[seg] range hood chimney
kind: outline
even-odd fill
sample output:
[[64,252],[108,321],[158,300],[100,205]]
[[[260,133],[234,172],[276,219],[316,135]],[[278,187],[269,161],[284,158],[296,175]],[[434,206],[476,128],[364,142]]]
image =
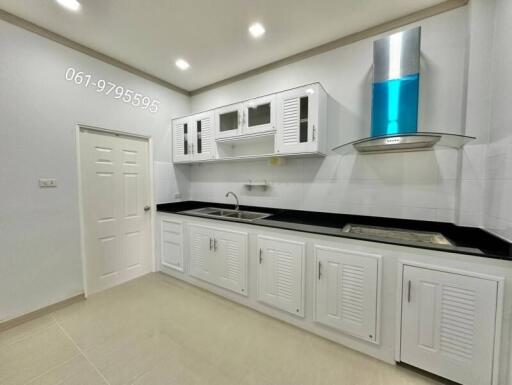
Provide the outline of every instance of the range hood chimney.
[[459,148],[469,141],[475,138],[462,135],[432,132],[418,132],[419,83],[420,79],[420,56],[421,26],[405,31],[398,32],[373,42],[373,73],[372,98],[371,137],[348,143],[332,149],[343,154],[348,148],[354,148],[362,154],[427,150],[438,144]]
[[420,56],[421,26],[409,30],[396,33],[384,38],[374,41],[373,51],[374,64],[373,69],[371,137],[353,146],[361,153],[407,151],[423,149],[429,149],[441,139],[439,135],[417,135],[420,68]]

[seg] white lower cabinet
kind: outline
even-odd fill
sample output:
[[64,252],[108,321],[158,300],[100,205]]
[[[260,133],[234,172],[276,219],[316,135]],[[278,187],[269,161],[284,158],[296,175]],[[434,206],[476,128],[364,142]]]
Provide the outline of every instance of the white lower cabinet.
[[317,322],[372,342],[377,341],[377,313],[379,297],[379,266],[380,256],[354,251],[315,245],[316,275],[316,287],[315,318]]
[[463,384],[485,385],[492,383],[493,359],[498,285],[497,281],[425,268],[405,265],[403,271],[401,348],[401,361]]
[[247,251],[248,233],[229,230],[219,230],[215,228],[201,225],[191,224],[188,227],[188,233],[190,252],[190,275],[229,290],[246,295],[247,295]]
[[161,219],[161,251],[160,264],[165,267],[174,269],[179,271],[183,271],[183,259],[182,228],[182,224],[181,222],[165,219]]
[[305,243],[286,239],[263,236],[257,236],[259,265],[258,266],[258,300],[267,304],[295,315],[304,316],[305,254]]

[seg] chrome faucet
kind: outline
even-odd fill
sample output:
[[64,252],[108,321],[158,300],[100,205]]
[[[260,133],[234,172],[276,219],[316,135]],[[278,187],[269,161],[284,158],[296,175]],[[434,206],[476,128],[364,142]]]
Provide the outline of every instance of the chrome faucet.
[[230,191],[225,195],[226,199],[231,193],[235,199],[236,200],[235,209],[237,212],[239,209],[239,200],[237,196],[234,192]]

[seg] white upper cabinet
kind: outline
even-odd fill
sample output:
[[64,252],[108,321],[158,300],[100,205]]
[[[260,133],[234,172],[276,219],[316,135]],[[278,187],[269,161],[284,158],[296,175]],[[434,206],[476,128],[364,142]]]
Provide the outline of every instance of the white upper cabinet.
[[212,112],[207,112],[191,116],[191,127],[193,134],[192,152],[194,160],[203,160],[214,159],[216,156],[216,150],[214,134],[214,116]]
[[263,236],[258,236],[258,256],[259,260],[258,277],[258,300],[295,315],[304,317],[304,301],[305,281],[304,277],[305,267],[305,243],[285,239]]
[[471,385],[490,385],[492,380],[498,285],[496,281],[413,266],[404,266],[403,275],[401,346],[401,361],[415,366],[460,383]]
[[325,155],[327,140],[327,94],[318,82],[308,85],[269,95],[263,96],[221,107],[199,114],[173,120],[174,162],[189,163],[216,160],[226,160],[293,155]]
[[216,149],[214,137],[214,115],[212,111],[206,112],[179,119],[173,121],[173,136],[174,140],[173,147],[173,158],[174,162],[186,162],[210,160],[216,158]]
[[228,138],[237,136],[242,133],[242,123],[244,110],[243,109],[244,106],[243,103],[239,103],[215,109],[214,113],[215,115],[215,138]]
[[191,130],[189,126],[189,117],[173,120],[173,162],[187,162],[192,161],[191,142]]
[[315,320],[320,323],[360,338],[373,342],[377,341],[377,313],[379,296],[378,289],[379,276],[378,271],[380,256],[377,255],[315,245],[316,265],[316,283]]
[[242,121],[242,134],[247,134],[247,135],[265,132],[274,131],[276,127],[276,95],[270,95],[250,100],[244,103]]
[[319,153],[325,153],[326,111],[327,106],[326,93],[318,83],[282,92],[277,95],[277,124],[278,128],[276,134],[276,154],[282,154]]

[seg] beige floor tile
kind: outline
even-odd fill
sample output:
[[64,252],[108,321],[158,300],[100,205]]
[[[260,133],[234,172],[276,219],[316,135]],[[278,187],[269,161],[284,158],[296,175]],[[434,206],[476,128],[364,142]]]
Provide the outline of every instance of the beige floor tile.
[[86,359],[81,355],[80,355],[62,365],[55,368],[35,379],[26,385],[105,385],[107,384]]
[[29,381],[51,369],[69,360],[80,353],[77,350],[70,340],[65,336],[57,325],[53,325],[27,337],[0,348],[0,385],[11,385],[24,384]]
[[10,329],[0,332],[0,347],[5,346],[9,344],[32,335],[38,332],[43,329],[55,324],[53,316],[49,315],[45,315],[35,319],[19,325]]
[[106,378],[111,385],[130,384],[142,375],[157,366],[160,361],[175,349],[175,343],[165,335],[160,334],[158,330],[139,332],[135,327],[122,338],[100,345],[85,352],[86,357],[95,365]]
[[60,332],[59,324],[77,344],[87,358],[112,385],[379,385],[430,385],[439,383],[409,370],[389,365],[234,303],[208,292],[161,274],[151,274],[90,297],[87,301],[73,304],[53,314],[58,324],[53,324],[51,317],[20,326],[6,334],[0,332],[0,385],[23,384],[37,376],[31,385],[99,385],[105,383],[83,355],[72,357],[78,353],[69,340]]

